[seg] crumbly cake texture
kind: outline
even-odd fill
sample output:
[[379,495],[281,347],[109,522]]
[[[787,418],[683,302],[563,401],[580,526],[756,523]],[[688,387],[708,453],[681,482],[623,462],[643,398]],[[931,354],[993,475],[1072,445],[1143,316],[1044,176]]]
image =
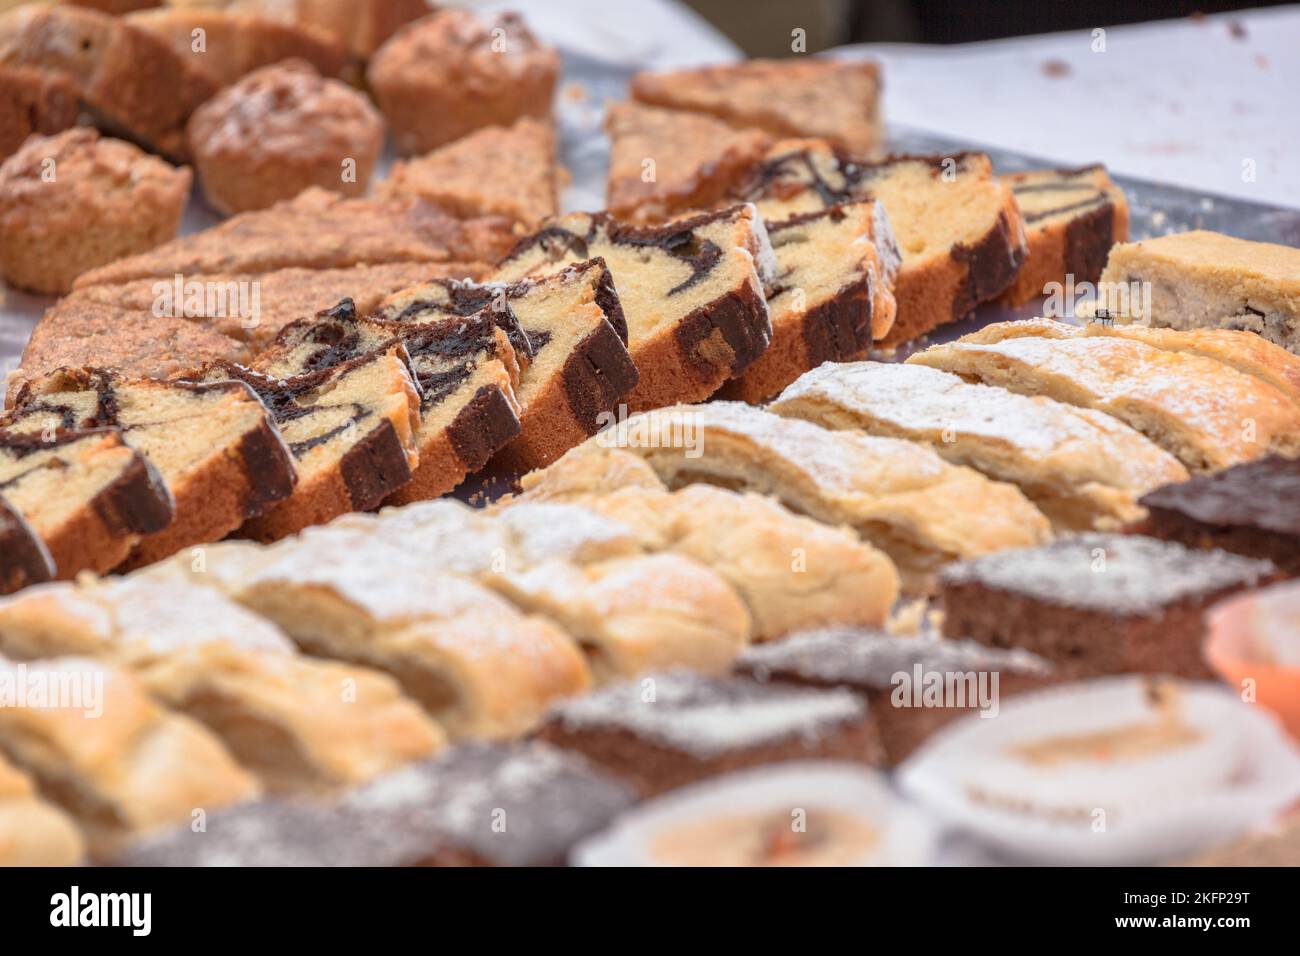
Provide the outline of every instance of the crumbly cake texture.
[[1300,407],[1286,394],[1265,381],[1198,352],[1159,347],[1121,335],[1091,334],[1075,327],[1040,321],[990,326],[950,344],[934,346],[909,358],[907,362],[940,369],[971,380],[1030,395],[1041,394],[1073,405],[1105,412],[1132,426],[1179,459],[1192,472],[1213,471],[1274,452],[1300,452]]
[[1042,548],[1009,550],[951,566],[940,573],[940,599],[944,615],[943,633],[956,637],[967,637],[995,647],[1019,647],[1044,656],[1075,676],[1124,673],[1168,673],[1190,678],[1208,678],[1213,674],[1202,656],[1203,614],[1209,605],[1238,590],[1266,583],[1278,573],[1273,564],[1219,551],[1194,551],[1177,544],[1139,536],[1089,533],[1060,539]]
[[1212,232],[1198,230],[1118,245],[1112,249],[1101,278],[1103,283],[1150,283],[1149,301],[1141,319],[1119,314],[1117,321],[1184,330],[1202,328],[1243,330],[1257,333],[1268,341],[1300,353],[1300,250],[1286,246],[1248,241]]
[[456,747],[436,759],[416,764],[359,788],[333,804],[322,806],[260,800],[213,815],[205,835],[183,828],[138,843],[115,862],[129,866],[283,866],[454,866],[471,865],[520,866],[563,865],[573,844],[599,830],[636,802],[636,795],[623,783],[595,769],[580,757],[540,743],[508,745],[475,743]]
[[605,128],[611,142],[606,204],[612,214],[622,219],[654,222],[717,205],[732,193],[746,171],[762,157],[771,141],[769,135],[758,129],[736,129],[710,116],[655,107],[629,100],[612,103],[606,111]]
[[61,132],[75,124],[78,112],[78,96],[76,87],[68,78],[31,67],[0,66],[0,163],[16,152],[31,134],[50,135]]
[[972,467],[992,478],[1017,484],[1061,531],[1112,528],[1139,519],[1143,512],[1136,499],[1163,484],[1185,480],[1189,474],[1179,461],[1118,419],[1094,410],[1078,408],[1041,396],[1025,396],[999,388],[967,383],[955,375],[921,365],[867,362],[822,366],[802,376],[769,407],[775,413],[832,428],[925,443],[950,463]]
[[0,16],[0,64],[35,67],[73,83],[81,101],[101,126],[173,159],[185,159],[185,124],[193,110],[212,95],[214,88],[204,75],[176,54],[163,40],[116,17],[77,6],[30,5]]
[[1007,548],[1043,543],[1051,537],[1049,521],[1012,485],[991,481],[972,469],[950,465],[928,447],[906,441],[833,431],[740,403],[714,402],[697,406],[676,406],[627,419],[614,437],[596,436],[569,455],[636,454],[644,458],[666,484],[676,489],[698,481],[777,497],[787,508],[833,526],[847,525],[888,555],[898,567],[907,594],[928,591],[934,571],[948,561]]
[[295,198],[262,210],[232,217],[209,229],[179,238],[142,255],[128,257],[83,275],[76,286],[113,285],[146,278],[173,281],[176,275],[233,274],[261,275],[287,268],[339,269],[353,266],[406,263],[478,263],[495,261],[515,241],[505,221],[497,219],[456,220],[417,199],[385,201],[347,198],[319,188],[309,188]]
[[[323,76],[339,78],[348,62],[347,52],[340,41],[310,25],[284,22],[259,14],[224,9],[180,8],[174,6],[138,11],[128,16],[125,22],[158,37],[191,66],[203,74],[217,88],[229,86],[255,70],[289,59],[300,59],[309,63]],[[202,50],[194,50],[196,30],[201,30],[204,42]]]
[[[429,14],[430,6],[427,0],[229,0],[222,4],[235,11],[256,14],[325,33],[346,46],[353,57],[362,60],[371,57],[400,27]],[[205,0],[180,0],[186,6],[211,5]]]
[[[998,705],[1003,696],[1048,686],[1056,681],[1051,665],[1041,657],[1019,649],[1001,650],[970,641],[896,635],[853,628],[834,628],[807,632],[785,640],[751,648],[736,661],[736,673],[760,681],[818,687],[843,687],[865,695],[876,721],[889,766],[897,766],[939,728],[953,720]],[[925,689],[924,681],[939,680],[958,689],[961,696],[936,704],[916,703]],[[901,687],[903,706],[894,700]]]
[[322,77],[310,63],[295,58],[258,69],[217,94],[194,111],[187,126],[188,141],[207,201],[224,214],[264,209],[314,186],[353,198],[365,196],[384,141],[384,121],[366,97],[339,79]]
[[82,571],[105,572],[124,561],[143,535],[160,533],[171,524],[174,513],[173,499],[158,472],[143,455],[129,447],[120,432],[109,429],[55,431],[22,435],[13,430],[0,429],[0,494],[42,541],[59,577],[69,579]]
[[767,226],[777,265],[774,288],[767,293],[772,325],[771,345],[755,362],[721,388],[720,397],[757,403],[773,398],[800,375],[827,362],[844,362],[864,358],[874,341],[885,338],[895,321],[896,303],[893,292],[901,260],[885,208],[878,201],[846,204],[772,223]]
[[549,122],[525,116],[508,127],[491,126],[476,131],[421,156],[395,162],[387,177],[375,186],[379,198],[418,197],[456,217],[503,216],[519,224],[521,229],[530,229],[557,213],[560,173],[556,163],[555,131]]
[[611,274],[603,259],[595,258],[534,278],[509,283],[480,285],[463,282],[435,281],[407,289],[385,299],[374,313],[379,317],[398,322],[442,315],[454,317],[477,311],[498,300],[515,316],[527,340],[532,355],[520,373],[515,393],[520,407],[520,434],[496,454],[495,465],[502,470],[522,473],[548,464],[598,430],[604,417],[613,413],[638,381],[638,371],[627,349],[627,324]]
[[0,866],[75,866],[82,863],[85,851],[84,840],[70,818],[55,806],[40,797],[30,777],[0,758]]
[[1112,245],[1128,240],[1129,213],[1126,197],[1100,164],[1078,168],[1044,170],[1013,174],[1001,177],[1014,194],[1024,220],[1028,252],[1019,273],[1000,299],[1015,305],[1046,294],[1046,286],[1053,282],[1064,284],[1068,275],[1077,284],[1099,280]]
[[503,13],[483,18],[468,10],[446,7],[400,29],[375,55],[367,67],[367,82],[392,131],[398,153],[405,156],[422,154],[487,126],[508,126],[521,117],[549,118],[560,62],[558,51],[539,43],[518,14]]
[[1136,527],[1138,532],[1194,548],[1214,548],[1274,562],[1287,576],[1300,576],[1300,514],[1295,503],[1300,502],[1300,461],[1279,456],[1270,456],[1207,475],[1155,489],[1140,499],[1148,514]]
[[540,739],[576,751],[602,768],[628,781],[644,796],[652,796],[702,779],[751,766],[795,759],[840,759],[875,765],[882,756],[874,722],[863,699],[845,689],[816,690],[768,685],[741,679],[709,677],[682,671],[671,671],[613,685],[557,706],[539,733]]
[[153,829],[188,822],[195,807],[211,810],[259,795],[256,781],[235,763],[220,742],[199,724],[156,705],[133,675],[86,658],[70,657],[17,664],[0,660],[0,669],[15,686],[30,680],[69,681],[78,686],[90,678],[100,687],[97,715],[92,705],[49,707],[0,707],[0,754],[27,773],[73,817],[87,839],[92,856],[103,860],[127,841]]
[[128,444],[155,466],[176,504],[172,523],[137,543],[125,565],[134,568],[163,558],[187,546],[218,540],[251,518],[263,514],[292,493],[297,478],[292,457],[269,412],[250,389],[237,382],[199,384],[126,379],[114,373],[93,369],[64,370],[20,389],[12,411],[0,421],[6,427],[36,436],[51,428],[117,427]]
[[603,214],[574,214],[561,217],[518,243],[501,263],[494,279],[508,282],[555,271],[556,267],[598,257],[605,260],[617,289],[628,328],[628,347],[640,375],[625,403],[634,411],[685,401],[703,400],[755,361],[768,346],[772,329],[764,290],[771,285],[777,267],[764,226],[753,205],[742,205],[657,226],[631,226]]
[[796,59],[792,60],[751,60],[741,63],[653,73],[643,71],[632,78],[631,94],[634,99],[657,106],[709,114],[737,127],[756,127],[778,137],[821,137],[856,155],[869,155],[883,143],[879,102],[881,83],[879,69],[873,62],[824,59]]
[[362,668],[296,655],[292,644],[274,627],[208,587],[130,577],[83,585],[32,589],[0,605],[0,652],[13,661],[79,654],[128,669],[156,701],[203,724],[224,743],[241,766],[255,774],[268,791],[310,793],[361,782],[430,754],[444,742],[444,735],[388,676]]
[[38,535],[22,515],[0,495],[0,594],[8,594],[33,584],[49,581],[55,576],[56,568],[48,550]]
[[1014,281],[1027,251],[1022,217],[1011,189],[994,177],[990,158],[984,153],[959,153],[953,156],[897,156],[876,163],[860,161],[816,139],[777,142],[740,188],[739,197],[756,203],[761,214],[771,222],[849,201],[875,199],[886,207],[902,258],[896,288],[897,318],[881,347],[889,349],[963,317],[982,302],[996,298]]
[[74,128],[50,137],[34,136],[0,166],[0,272],[11,285],[46,294],[67,293],[80,275],[121,257],[139,254],[175,237],[190,190],[190,170],[174,168],[128,143],[102,137],[90,128]]

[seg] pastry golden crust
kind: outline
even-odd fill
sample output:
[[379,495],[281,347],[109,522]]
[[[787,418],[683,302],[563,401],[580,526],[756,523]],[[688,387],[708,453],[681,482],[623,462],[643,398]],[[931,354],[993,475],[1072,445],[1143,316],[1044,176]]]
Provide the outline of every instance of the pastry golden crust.
[[75,866],[81,863],[85,852],[84,841],[69,817],[39,796],[30,779],[0,757],[0,867],[57,866]]
[[654,107],[632,101],[613,103],[606,112],[605,127],[611,142],[606,204],[611,213],[623,219],[656,222],[694,210],[707,209],[722,202],[732,192],[746,171],[761,158],[770,142],[769,135],[757,129],[734,129],[725,123],[704,115]]
[[1195,352],[1170,351],[1105,331],[1096,335],[1061,323],[1033,322],[991,326],[955,343],[935,346],[911,357],[909,362],[949,371],[966,378],[1024,393],[1045,395],[1067,403],[1108,413],[1138,430],[1196,472],[1216,470],[1274,452],[1300,452],[1300,407],[1286,394],[1259,379]]
[[31,134],[52,135],[71,127],[77,119],[78,102],[76,85],[65,77],[48,73],[32,67],[0,66],[0,163],[16,152]]
[[918,365],[873,363],[823,365],[800,378],[769,407],[775,413],[832,428],[926,443],[951,463],[973,467],[992,478],[1017,484],[1060,530],[1102,529],[1135,520],[1143,514],[1136,500],[1155,487],[1187,478],[1187,470],[1174,458],[1127,425],[1098,411],[1077,408],[1041,396],[1029,397],[987,386],[968,384],[956,376]]
[[831,525],[848,525],[888,555],[898,567],[906,593],[926,592],[933,572],[947,561],[1046,541],[1050,536],[1049,522],[1014,486],[992,481],[969,469],[950,465],[927,447],[905,441],[834,432],[738,403],[718,402],[696,406],[678,406],[629,418],[614,436],[599,435],[571,454],[596,454],[609,449],[641,455],[671,488],[698,481],[772,495],[790,509]]
[[225,215],[262,209],[293,198],[308,187],[319,187],[351,198],[365,196],[383,144],[383,121],[366,97],[338,79],[324,78],[304,60],[290,60],[260,68],[217,94],[194,111],[187,128],[189,144],[207,201]]
[[741,63],[655,73],[639,73],[632,79],[631,94],[634,99],[654,105],[709,114],[737,127],[754,127],[782,137],[822,137],[859,156],[868,156],[882,144],[879,107],[880,76],[878,67],[872,62],[823,59],[797,59],[789,60],[751,60]]
[[33,136],[0,167],[0,273],[14,286],[48,294],[68,292],[79,276],[116,259],[141,253],[175,237],[190,190],[191,175],[188,169],[177,169],[128,143],[102,137],[90,128],[74,128],[51,137]]

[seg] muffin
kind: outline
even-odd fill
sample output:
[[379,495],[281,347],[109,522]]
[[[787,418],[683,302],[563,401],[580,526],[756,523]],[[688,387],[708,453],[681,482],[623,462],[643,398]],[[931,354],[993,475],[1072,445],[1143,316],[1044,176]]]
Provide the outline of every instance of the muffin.
[[263,209],[315,185],[352,198],[365,195],[383,143],[383,120],[364,96],[341,81],[322,77],[309,63],[295,58],[257,70],[215,96],[194,113],[188,128],[189,141],[204,192],[211,206],[226,214]]
[[11,285],[35,292],[55,294],[68,292],[79,275],[114,260],[144,252],[176,235],[192,180],[188,168],[175,168],[126,142],[102,137],[90,128],[74,128],[50,137],[34,135],[0,167],[0,272]]
[[556,51],[539,43],[517,14],[509,13],[482,19],[467,10],[445,9],[403,27],[378,52],[368,65],[367,78],[375,99],[388,120],[400,155],[422,154],[483,127],[492,125],[509,126],[522,116],[549,117],[560,60]]

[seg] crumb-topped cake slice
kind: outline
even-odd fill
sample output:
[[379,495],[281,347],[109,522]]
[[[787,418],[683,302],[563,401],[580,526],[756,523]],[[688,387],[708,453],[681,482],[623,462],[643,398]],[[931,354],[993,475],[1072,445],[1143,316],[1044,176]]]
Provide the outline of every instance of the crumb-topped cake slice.
[[190,545],[219,540],[247,520],[262,514],[292,493],[296,476],[293,461],[269,411],[246,386],[233,382],[195,383],[129,379],[100,369],[65,369],[20,389],[13,409],[3,421],[9,428],[36,435],[50,428],[112,427],[120,429],[125,440],[154,466],[175,499],[175,517],[166,528],[141,540],[126,563],[133,568],[158,560]]
[[959,376],[918,365],[865,362],[822,366],[802,376],[770,406],[775,413],[827,427],[923,442],[952,463],[970,466],[992,477],[1017,484],[1062,531],[1115,526],[1142,516],[1136,498],[1164,483],[1183,480],[1188,473],[1178,460],[1121,421],[1099,411],[1078,408],[1041,396],[1025,396],[999,388],[964,382]]
[[767,224],[777,264],[776,285],[767,295],[773,330],[771,345],[752,365],[721,388],[720,397],[757,403],[772,398],[804,372],[828,362],[844,362],[865,357],[873,341],[885,338],[894,323],[896,306],[893,291],[901,258],[884,207],[878,201],[845,204]]
[[21,513],[15,510],[0,493],[0,594],[8,594],[30,585],[51,580],[57,571],[46,546]]
[[173,499],[158,472],[145,457],[127,445],[121,433],[114,429],[74,430],[51,429],[47,434],[39,429],[32,434],[0,429],[0,493],[39,537],[52,557],[57,577],[71,579],[84,569],[103,574],[124,560],[143,535],[161,532],[171,523],[174,512]]
[[1101,275],[1111,246],[1128,238],[1129,213],[1126,198],[1101,165],[1069,169],[1055,169],[1018,173],[1000,177],[1012,190],[1024,220],[1029,253],[1017,277],[1000,298],[1015,305],[1048,293],[1045,287],[1050,282],[1065,283],[1068,275],[1075,284],[1095,283]]
[[948,156],[900,156],[877,162],[864,162],[817,140],[793,140],[776,143],[739,189],[740,198],[756,203],[764,218],[772,222],[850,201],[873,199],[885,205],[902,257],[895,294],[898,304],[896,321],[883,343],[886,349],[924,334],[941,325],[961,319],[981,303],[996,298],[1011,284],[1021,267],[1027,250],[1022,217],[1011,189],[995,178],[987,154],[966,152]]
[[742,205],[657,226],[632,226],[603,213],[563,216],[518,243],[501,263],[494,279],[508,282],[553,272],[557,266],[602,257],[612,274],[627,322],[629,350],[639,372],[639,381],[627,399],[628,407],[636,410],[707,398],[726,380],[744,370],[767,348],[772,330],[764,291],[771,284],[776,265],[763,223],[752,205]]
[[436,281],[408,289],[384,300],[375,315],[398,322],[430,321],[439,315],[460,316],[499,301],[516,316],[533,354],[521,373],[515,393],[520,405],[521,433],[496,455],[498,465],[521,473],[547,464],[595,432],[636,384],[639,375],[626,346],[628,331],[621,303],[605,260],[597,258],[574,264],[542,276],[499,285]]
[[1102,283],[1126,286],[1131,283],[1149,283],[1149,298],[1139,317],[1118,309],[1115,320],[1183,330],[1202,328],[1252,331],[1293,352],[1300,352],[1300,250],[1287,246],[1249,241],[1213,232],[1198,230],[1118,245],[1112,249],[1101,277]]

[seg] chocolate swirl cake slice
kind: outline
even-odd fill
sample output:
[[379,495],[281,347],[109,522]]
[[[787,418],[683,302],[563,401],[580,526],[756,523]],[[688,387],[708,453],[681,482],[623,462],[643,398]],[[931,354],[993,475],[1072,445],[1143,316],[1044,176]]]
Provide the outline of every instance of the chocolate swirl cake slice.
[[1014,281],[1027,251],[1022,217],[1011,189],[993,176],[991,160],[985,153],[962,152],[951,156],[897,156],[878,162],[863,162],[819,140],[793,140],[776,143],[738,191],[741,199],[755,203],[766,220],[775,221],[855,200],[874,199],[885,205],[903,259],[894,293],[898,303],[896,320],[881,346],[891,348],[965,316],[979,304],[996,298]]
[[771,285],[775,264],[765,228],[753,206],[742,205],[653,227],[624,224],[603,213],[567,215],[520,241],[499,266],[495,279],[508,282],[553,272],[556,266],[602,257],[613,276],[628,327],[628,346],[640,379],[625,401],[634,410],[708,398],[729,378],[742,372],[767,348],[772,330],[764,290]]
[[489,301],[481,308],[463,315],[411,307],[401,322],[359,318],[349,299],[330,311],[285,329],[274,346],[253,362],[256,371],[280,377],[316,372],[372,353],[399,341],[405,348],[420,397],[414,435],[417,460],[410,480],[392,491],[386,501],[395,504],[437,497],[455,488],[468,474],[482,468],[495,452],[520,433],[519,405],[515,395],[521,364],[528,362],[532,347],[505,303]]
[[1101,165],[1071,169],[1040,170],[1003,176],[1001,181],[1012,189],[1024,219],[1028,252],[1020,272],[1000,298],[1012,304],[1019,304],[1046,293],[1047,283],[1062,283],[1071,275],[1075,284],[1095,283],[1101,275],[1111,246],[1128,238],[1129,213],[1126,198]]
[[262,514],[292,493],[295,480],[294,462],[268,411],[249,388],[236,382],[164,382],[144,379],[134,380],[101,369],[64,369],[20,389],[13,409],[2,421],[9,429],[37,435],[55,428],[117,427],[128,444],[151,462],[170,491],[176,507],[171,524],[138,542],[125,566],[138,567],[163,558],[191,545],[219,540],[247,520]]
[[[143,535],[159,533],[173,521],[173,500],[164,482],[147,458],[127,445],[121,433],[111,429],[72,431],[51,429],[48,433],[25,434],[11,429],[0,431],[0,494],[43,542],[59,578],[70,579],[83,570],[104,573],[124,560]],[[9,547],[4,548],[5,562],[12,560]]]
[[748,368],[721,388],[720,397],[756,403],[772,398],[802,374],[827,362],[844,362],[865,357],[874,340],[884,338],[894,324],[896,306],[893,291],[901,258],[884,208],[878,201],[845,204],[767,224],[777,264],[776,287],[767,294],[773,330],[770,347]]
[[0,494],[0,594],[8,594],[32,584],[50,581],[57,571],[47,548],[25,519]]
[[429,282],[386,298],[375,315],[398,322],[427,321],[440,314],[459,317],[499,300],[515,315],[532,350],[531,360],[521,372],[515,394],[520,406],[520,434],[495,455],[498,466],[521,473],[551,463],[567,450],[593,434],[637,383],[638,373],[626,346],[628,332],[623,310],[610,273],[603,259],[597,258],[569,266],[545,276],[499,285],[444,281]]

